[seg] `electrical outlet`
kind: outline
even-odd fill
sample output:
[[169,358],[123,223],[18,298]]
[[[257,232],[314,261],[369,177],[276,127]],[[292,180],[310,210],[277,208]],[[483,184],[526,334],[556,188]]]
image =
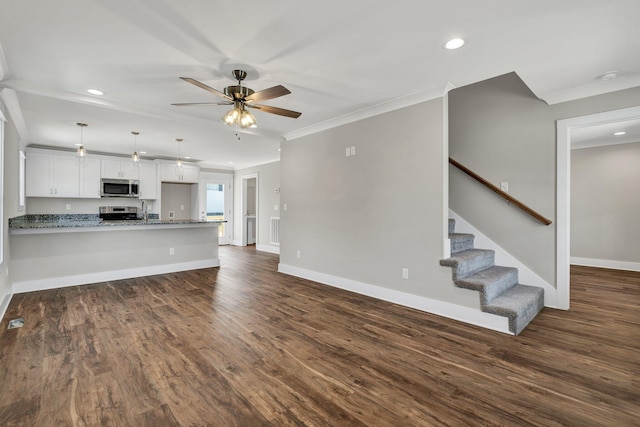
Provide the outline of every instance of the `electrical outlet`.
[[409,279],[409,272],[408,268],[402,268],[402,278],[405,279]]
[[350,148],[350,152],[351,156],[355,156],[356,154],[356,148],[355,146],[351,146]]
[[184,205],[180,205],[180,210],[184,210]]
[[71,206],[70,204],[66,204],[65,207],[66,210],[71,210]]
[[283,210],[286,211],[287,211],[287,205],[285,202],[283,205]]
[[174,255],[175,253],[175,248],[169,248],[169,255]]
[[274,205],[274,211],[278,211],[279,210],[279,206],[277,205],[278,204]]
[[169,216],[169,219],[174,219],[175,217],[175,211],[170,211],[168,212]]
[[351,156],[351,151],[350,147],[346,147],[345,154],[346,158],[347,157]]
[[301,251],[299,250],[297,250],[297,254],[296,252],[297,258],[301,258]]

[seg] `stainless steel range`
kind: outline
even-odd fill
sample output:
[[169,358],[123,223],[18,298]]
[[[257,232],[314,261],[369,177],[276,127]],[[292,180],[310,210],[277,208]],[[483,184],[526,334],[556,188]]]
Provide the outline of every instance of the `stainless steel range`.
[[139,220],[138,213],[138,208],[130,206],[100,206],[99,209],[99,218],[106,221],[118,221],[135,220]]

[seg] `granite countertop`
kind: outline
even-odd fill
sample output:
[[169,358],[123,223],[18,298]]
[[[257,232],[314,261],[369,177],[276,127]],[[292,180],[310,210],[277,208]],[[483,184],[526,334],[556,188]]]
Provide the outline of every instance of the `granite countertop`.
[[227,221],[206,221],[185,219],[183,220],[161,220],[156,217],[152,217],[147,220],[126,220],[122,221],[106,220],[100,219],[98,215],[90,214],[68,214],[66,215],[26,215],[19,217],[9,219],[9,229],[13,231],[69,229],[94,229],[105,230],[110,228],[139,226],[141,227],[167,225],[211,225],[224,223]]

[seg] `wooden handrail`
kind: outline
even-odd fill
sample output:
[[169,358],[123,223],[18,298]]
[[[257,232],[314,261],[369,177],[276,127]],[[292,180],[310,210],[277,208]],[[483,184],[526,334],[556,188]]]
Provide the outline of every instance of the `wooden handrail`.
[[504,199],[518,207],[525,212],[540,222],[546,225],[550,225],[552,221],[543,216],[526,205],[502,190],[491,183],[466,167],[450,157],[449,158],[449,163],[456,167]]

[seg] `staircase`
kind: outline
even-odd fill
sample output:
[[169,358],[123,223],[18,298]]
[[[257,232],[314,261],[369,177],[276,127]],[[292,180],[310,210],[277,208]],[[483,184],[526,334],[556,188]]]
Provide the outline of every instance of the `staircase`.
[[474,249],[474,234],[455,233],[455,223],[454,219],[449,219],[449,237],[451,241],[451,257],[440,261],[441,266],[448,266],[452,268],[452,274],[455,285],[461,288],[479,291],[481,311],[508,317],[509,330],[517,335],[523,330],[542,308],[544,304],[544,289],[537,287],[518,284],[518,269],[510,267],[496,266],[494,262],[494,250]]

